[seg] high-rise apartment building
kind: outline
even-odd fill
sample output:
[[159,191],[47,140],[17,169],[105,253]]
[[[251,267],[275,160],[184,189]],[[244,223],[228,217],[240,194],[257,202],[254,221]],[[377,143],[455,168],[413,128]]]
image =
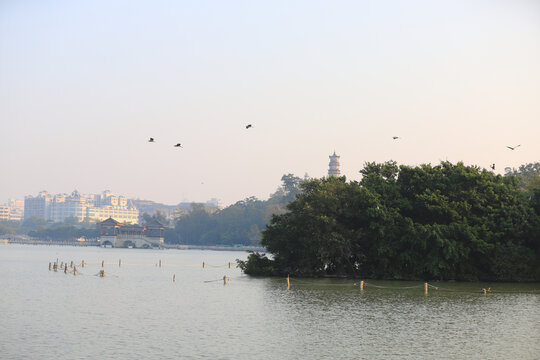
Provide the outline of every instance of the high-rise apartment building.
[[10,209],[10,220],[12,220],[19,221],[23,219],[24,213],[24,200],[17,200],[13,198],[9,198],[8,201],[7,205]]
[[91,202],[92,197],[80,194],[76,189],[71,195],[61,194],[55,195],[49,206],[49,216],[46,220],[51,220],[55,222],[61,222],[70,217],[76,217],[79,221],[83,221],[86,217],[86,213],[87,207],[93,205]]
[[17,200],[10,198],[7,204],[0,205],[0,221],[18,221],[22,220],[23,216],[24,202],[21,200]]
[[10,207],[6,205],[0,205],[0,221],[6,221],[10,220]]
[[34,217],[36,217],[44,219],[48,219],[50,215],[50,204],[53,200],[53,196],[52,196],[45,191],[41,191],[36,197],[30,196],[26,196],[24,202],[24,220]]
[[59,194],[52,196],[45,192],[41,192],[37,197],[27,196],[25,199],[25,207],[24,218],[26,219],[34,216],[56,222],[62,222],[69,217],[74,217],[81,221],[89,220],[92,221],[102,221],[110,217],[120,222],[134,223],[138,223],[139,212],[125,197],[113,195],[110,191],[105,191],[101,194],[93,195],[84,195],[75,190],[70,195],[64,194]]

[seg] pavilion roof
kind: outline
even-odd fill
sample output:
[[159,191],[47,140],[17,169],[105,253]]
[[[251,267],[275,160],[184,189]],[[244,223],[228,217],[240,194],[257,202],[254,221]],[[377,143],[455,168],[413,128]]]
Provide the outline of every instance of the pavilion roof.
[[153,219],[144,225],[148,228],[164,228],[165,226],[166,225],[162,223],[156,219]]
[[109,217],[109,218],[98,224],[101,225],[109,225],[116,226],[120,224],[119,222],[115,220],[111,217]]

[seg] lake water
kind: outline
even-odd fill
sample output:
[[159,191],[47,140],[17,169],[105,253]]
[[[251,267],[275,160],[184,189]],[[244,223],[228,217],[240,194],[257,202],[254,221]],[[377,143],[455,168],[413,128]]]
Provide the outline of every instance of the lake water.
[[[422,283],[370,281],[363,292],[355,280],[331,280],[291,279],[291,289],[287,290],[286,279],[247,277],[234,267],[236,258],[245,259],[246,253],[228,251],[110,249],[58,246],[0,245],[0,359],[436,359],[540,359],[540,284],[432,283],[440,289],[430,289],[426,297]],[[79,263],[77,276],[48,270],[48,263],[57,260]],[[105,260],[105,278],[96,276]],[[485,296],[480,289],[490,287],[493,291]],[[224,274],[231,279],[227,285],[222,284]],[[396,289],[396,287],[417,286],[410,289]],[[79,267],[83,259],[88,264],[83,268]]]

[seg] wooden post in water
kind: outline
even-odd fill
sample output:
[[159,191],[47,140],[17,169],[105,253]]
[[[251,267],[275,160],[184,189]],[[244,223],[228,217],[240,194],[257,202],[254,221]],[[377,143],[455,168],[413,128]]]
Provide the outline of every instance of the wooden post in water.
[[173,279],[172,277],[173,282],[175,282],[176,277],[174,273],[173,275]]
[[64,267],[64,263],[62,262],[61,261],[60,268],[63,268]]
[[121,265],[121,259],[119,259],[119,268]]
[[104,267],[104,260],[102,260],[102,267]]
[[83,259],[82,262],[81,266],[84,268],[85,264],[85,262]]
[[74,272],[73,271],[74,277],[77,273],[77,269],[75,265],[73,269],[75,270],[73,270]]
[[67,271],[68,267],[67,263],[65,264],[64,273],[67,274]]
[[428,284],[426,281],[425,286],[425,295],[428,295]]
[[362,280],[360,284],[360,290],[363,291],[364,289],[364,281]]
[[289,291],[290,287],[290,275],[288,275],[287,278],[287,288]]
[[226,275],[223,276],[224,285],[227,285],[227,281],[228,279]]
[[205,262],[202,263],[202,267],[204,270],[205,266]]
[[160,259],[159,261],[159,267],[163,266],[162,265],[162,261]]
[[70,268],[73,268],[74,264],[73,261],[71,261],[70,266]]
[[101,277],[105,277],[105,270],[100,270],[99,276]]
[[52,268],[52,264],[50,261],[49,263],[49,270],[50,272]]
[[229,262],[228,264],[229,270],[231,267],[231,262]]
[[54,271],[57,272],[58,270],[58,264],[56,261],[53,266]]

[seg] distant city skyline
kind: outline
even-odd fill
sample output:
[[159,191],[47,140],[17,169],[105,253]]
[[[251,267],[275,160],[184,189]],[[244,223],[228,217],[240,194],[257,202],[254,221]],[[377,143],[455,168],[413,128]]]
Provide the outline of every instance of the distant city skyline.
[[495,162],[496,173],[540,160],[540,2],[529,0],[503,1],[344,1],[336,2],[296,1],[253,2],[143,1],[136,0],[73,2],[60,0],[55,2],[9,1],[0,2],[0,150],[3,174],[0,178],[0,204],[45,190],[55,194],[76,189],[88,193],[98,193],[106,188],[130,198],[139,197],[166,204],[221,198],[225,206],[253,195],[264,200],[279,187],[282,174],[327,176],[329,155],[335,150],[341,157],[341,175],[356,181],[365,162],[394,160],[405,165],[461,161],[488,169]]
[[[83,196],[87,197],[91,197],[98,196],[104,193],[119,194],[108,190],[104,190],[97,193],[84,192],[80,192],[75,188],[70,192],[63,191],[65,192],[54,193],[50,192],[45,189],[40,191],[36,194],[27,194],[21,199],[10,198],[9,200],[18,201],[24,201],[25,198],[38,196],[42,193],[47,193],[52,196],[56,196],[60,195],[69,196],[75,192],[79,193]],[[123,195],[115,195],[116,197],[125,199],[129,200],[148,201],[158,203],[160,203],[152,199],[148,199],[137,197],[127,197]],[[211,198],[204,201],[198,202],[196,203],[215,203],[217,207],[217,205],[221,200],[217,198]],[[182,200],[169,204],[163,203],[161,204],[172,206],[184,203],[192,203],[196,201]]]
[[[153,215],[160,211],[165,218],[171,220],[189,212],[192,203],[179,203],[172,205],[158,203],[151,200],[131,199],[107,190],[94,194],[85,194],[75,190],[70,193],[64,193],[52,194],[44,190],[39,193],[25,196],[24,201],[16,201],[12,199],[6,206],[0,205],[0,220],[27,220],[35,217],[54,222],[63,222],[69,218],[76,218],[80,221],[98,222],[111,218],[119,222],[136,223],[141,221],[144,214]],[[213,198],[203,203],[206,210],[211,213],[221,208],[222,204],[219,199]]]

